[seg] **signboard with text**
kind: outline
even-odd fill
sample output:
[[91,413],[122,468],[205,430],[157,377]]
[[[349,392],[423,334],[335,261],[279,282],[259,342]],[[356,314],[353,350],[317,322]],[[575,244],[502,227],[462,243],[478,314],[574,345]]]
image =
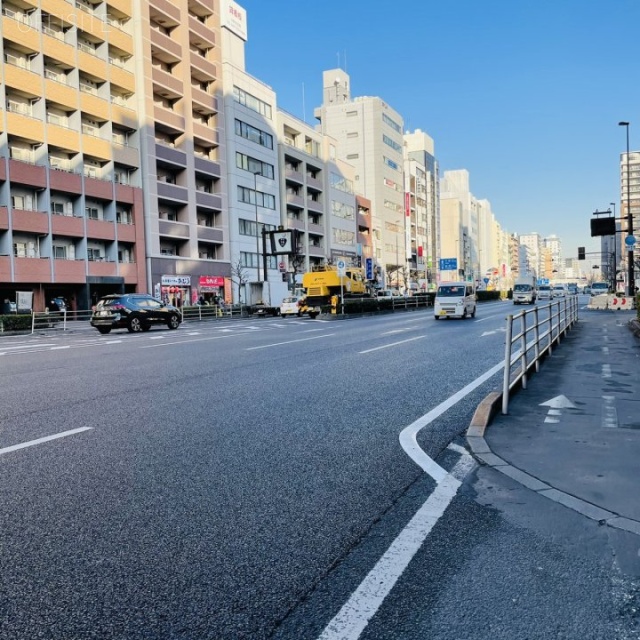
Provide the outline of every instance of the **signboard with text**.
[[439,270],[444,271],[457,270],[457,258],[441,258],[439,261]]

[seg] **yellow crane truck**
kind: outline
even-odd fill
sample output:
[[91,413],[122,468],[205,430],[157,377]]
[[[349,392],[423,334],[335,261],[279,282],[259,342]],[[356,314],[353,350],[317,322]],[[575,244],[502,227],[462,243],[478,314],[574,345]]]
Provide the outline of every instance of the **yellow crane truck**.
[[320,265],[314,267],[313,270],[304,274],[302,280],[304,296],[299,302],[299,316],[306,313],[312,319],[320,315],[322,305],[331,305],[335,308],[342,292],[345,297],[365,297],[370,295],[369,287],[364,275],[364,268],[346,266],[343,277],[339,275],[336,265]]

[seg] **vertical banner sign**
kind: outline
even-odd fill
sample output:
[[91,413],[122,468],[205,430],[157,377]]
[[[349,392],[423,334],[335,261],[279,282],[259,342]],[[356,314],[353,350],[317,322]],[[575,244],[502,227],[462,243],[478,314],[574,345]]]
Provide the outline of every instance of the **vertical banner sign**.
[[409,192],[405,192],[405,207],[406,217],[410,217],[410,194]]
[[365,276],[366,280],[373,280],[373,259],[371,258],[366,258],[365,261]]

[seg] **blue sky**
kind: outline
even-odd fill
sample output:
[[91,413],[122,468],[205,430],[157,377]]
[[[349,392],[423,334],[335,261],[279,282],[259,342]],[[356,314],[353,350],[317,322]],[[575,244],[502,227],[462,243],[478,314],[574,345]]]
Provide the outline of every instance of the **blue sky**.
[[613,201],[619,214],[619,153],[626,151],[626,132],[617,122],[630,121],[630,149],[640,149],[640,0],[406,0],[402,2],[363,2],[328,0],[318,3],[295,0],[239,0],[247,12],[246,70],[277,91],[279,107],[314,125],[313,109],[322,103],[322,71],[340,66],[350,74],[352,96],[379,96],[403,116],[406,130],[420,128],[433,138],[441,170],[468,169],[474,197],[489,200],[498,221],[509,232],[560,236],[565,257],[576,257],[578,245],[597,252],[599,239],[590,237],[589,221],[593,211],[607,209]]

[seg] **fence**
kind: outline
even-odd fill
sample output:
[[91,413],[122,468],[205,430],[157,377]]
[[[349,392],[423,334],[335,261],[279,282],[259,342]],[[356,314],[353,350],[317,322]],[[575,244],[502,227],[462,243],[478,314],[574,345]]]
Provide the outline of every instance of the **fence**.
[[[519,382],[526,390],[528,374],[532,368],[539,372],[540,359],[546,354],[551,354],[554,345],[559,343],[561,339],[578,319],[578,303],[577,296],[570,296],[540,307],[535,307],[507,317],[505,347],[505,361],[502,400],[502,413],[506,415],[508,411],[509,393]],[[540,312],[548,309],[548,313],[541,319]]]

